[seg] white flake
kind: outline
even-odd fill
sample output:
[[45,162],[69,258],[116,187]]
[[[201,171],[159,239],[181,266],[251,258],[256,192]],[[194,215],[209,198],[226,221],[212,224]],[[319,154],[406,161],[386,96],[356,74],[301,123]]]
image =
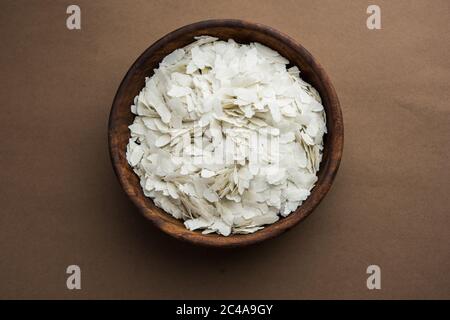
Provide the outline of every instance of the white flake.
[[191,93],[193,91],[188,87],[173,86],[168,92],[168,95],[174,97],[182,97],[187,95]]
[[171,138],[171,136],[169,135],[161,135],[155,142],[155,146],[160,147],[162,147],[166,145],[170,142]]
[[161,63],[161,65],[172,65],[182,59],[185,54],[185,51],[182,49],[177,49],[167,56],[165,57]]

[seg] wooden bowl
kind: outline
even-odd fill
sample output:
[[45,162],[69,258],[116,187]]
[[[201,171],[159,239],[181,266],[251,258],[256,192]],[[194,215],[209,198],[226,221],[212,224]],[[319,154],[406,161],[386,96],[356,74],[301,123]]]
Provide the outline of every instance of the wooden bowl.
[[[117,92],[112,105],[109,121],[109,150],[114,169],[123,189],[142,214],[156,225],[159,229],[176,238],[200,245],[220,247],[234,247],[252,244],[275,237],[291,228],[310,214],[323,198],[330,188],[338,169],[343,150],[343,121],[338,98],[329,78],[323,69],[310,53],[297,42],[272,28],[259,24],[238,20],[209,20],[187,25],[168,34],[149,47],[135,62],[126,74]],[[200,232],[187,230],[181,222],[154,205],[152,200],[144,196],[138,179],[127,162],[125,153],[130,133],[128,127],[133,122],[134,116],[129,110],[134,98],[144,86],[144,79],[152,74],[164,57],[176,49],[183,47],[194,41],[193,36],[210,35],[225,40],[231,38],[240,43],[259,42],[277,51],[294,65],[300,68],[302,78],[313,85],[320,93],[326,113],[328,134],[325,134],[323,159],[318,174],[318,180],[310,195],[297,210],[287,217],[252,234],[223,236],[214,234],[204,235]]]

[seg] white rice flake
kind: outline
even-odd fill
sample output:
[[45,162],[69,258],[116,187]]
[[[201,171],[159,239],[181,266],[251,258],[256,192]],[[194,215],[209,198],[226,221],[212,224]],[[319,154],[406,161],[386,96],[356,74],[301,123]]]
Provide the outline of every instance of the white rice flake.
[[323,136],[326,132],[326,117],[319,93],[310,85],[300,78],[301,70],[295,66],[287,68],[289,61],[273,49],[258,43],[242,45],[231,39],[223,41],[211,36],[199,36],[188,46],[176,50],[164,58],[153,76],[145,79],[145,86],[133,102],[130,108],[135,117],[134,122],[129,127],[131,135],[126,152],[127,161],[139,177],[145,195],[152,198],[155,204],[177,219],[182,219],[186,228],[190,230],[201,230],[204,234],[215,233],[225,236],[232,234],[246,234],[256,232],[295,211],[308,197],[317,180],[317,175],[322,157]]
[[174,97],[182,97],[187,95],[191,93],[192,91],[191,89],[187,87],[174,86],[168,91],[168,95]]
[[170,135],[161,135],[155,142],[155,146],[158,147],[162,147],[166,145],[170,142],[171,138]]
[[165,57],[161,63],[161,65],[165,65],[166,66],[175,64],[177,62],[182,59],[185,54],[185,51],[182,49],[177,49],[167,56]]

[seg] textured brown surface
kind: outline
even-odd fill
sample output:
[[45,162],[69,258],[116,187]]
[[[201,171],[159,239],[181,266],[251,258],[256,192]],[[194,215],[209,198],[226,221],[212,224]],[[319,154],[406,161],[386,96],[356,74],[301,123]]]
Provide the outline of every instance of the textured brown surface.
[[[2,1],[0,5],[0,35],[2,42],[0,65],[2,112],[0,119],[1,152],[0,193],[0,298],[450,298],[450,221],[449,210],[450,172],[449,167],[450,127],[449,23],[450,6],[448,1],[376,1],[382,9],[382,30],[372,32],[365,27],[367,1],[253,1],[141,1],[76,1],[82,8],[82,31],[68,31],[65,26],[65,9],[72,1]],[[335,183],[327,196],[308,219],[284,235],[256,246],[229,251],[214,251],[189,245],[173,239],[154,228],[140,215],[121,189],[111,168],[107,145],[107,121],[112,99],[123,76],[137,56],[154,41],[177,27],[207,18],[239,18],[270,25],[302,43],[319,61],[329,74],[338,93],[345,120],[346,137],[344,155]],[[79,264],[82,270],[82,290],[74,292],[65,288],[65,268],[70,264]],[[382,268],[382,291],[366,290],[366,267],[376,263]]]
[[[305,218],[314,210],[329,190],[336,175],[342,156],[344,138],[342,113],[335,90],[328,76],[323,69],[305,48],[289,37],[270,27],[246,21],[233,19],[215,19],[202,21],[187,25],[169,33],[156,42],[143,53],[130,68],[120,86],[114,99],[109,119],[108,131],[110,154],[114,169],[124,190],[143,215],[163,231],[176,238],[200,245],[225,248],[243,246],[257,243],[274,237],[288,230]],[[194,37],[203,35],[213,36],[222,40],[233,39],[240,43],[257,42],[268,46],[277,51],[301,70],[303,80],[313,85],[319,92],[326,112],[327,120],[327,134],[324,139],[324,146],[323,157],[318,174],[318,180],[308,198],[295,212],[273,224],[255,233],[243,235],[232,235],[225,237],[215,234],[204,235],[201,231],[191,231],[186,229],[181,220],[175,219],[156,206],[151,200],[144,195],[139,179],[127,162],[125,152],[130,137],[129,126],[133,122],[134,116],[131,112],[130,106],[143,87],[145,78],[153,75],[153,70],[157,68],[162,59],[176,49],[182,48],[193,41]]]

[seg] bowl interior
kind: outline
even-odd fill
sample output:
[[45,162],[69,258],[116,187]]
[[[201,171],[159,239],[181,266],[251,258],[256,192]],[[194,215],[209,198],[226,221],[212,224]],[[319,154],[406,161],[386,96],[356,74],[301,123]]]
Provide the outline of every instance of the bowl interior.
[[[343,129],[342,118],[337,97],[328,77],[320,66],[304,48],[288,37],[271,28],[257,24],[234,20],[214,20],[196,23],[182,28],[168,34],[146,50],[136,61],[127,73],[118,90],[111,110],[109,128],[109,139],[110,153],[115,171],[124,190],[142,213],[162,230],[177,238],[204,245],[228,247],[245,245],[261,241],[277,235],[290,228],[308,215],[317,205],[329,189],[338,168],[342,152],[343,136]],[[227,237],[213,234],[207,235],[187,230],[181,221],[174,218],[155,205],[151,199],[144,196],[138,179],[126,161],[125,152],[130,135],[128,127],[133,121],[134,116],[131,112],[130,107],[134,98],[145,85],[145,77],[153,75],[153,71],[164,57],[176,49],[183,47],[192,42],[194,36],[209,35],[224,40],[231,38],[240,43],[259,42],[277,51],[289,60],[291,64],[299,67],[303,79],[313,85],[319,91],[327,116],[327,133],[324,138],[324,152],[318,175],[318,180],[310,195],[296,211],[274,223],[255,233],[247,235],[231,235]]]

